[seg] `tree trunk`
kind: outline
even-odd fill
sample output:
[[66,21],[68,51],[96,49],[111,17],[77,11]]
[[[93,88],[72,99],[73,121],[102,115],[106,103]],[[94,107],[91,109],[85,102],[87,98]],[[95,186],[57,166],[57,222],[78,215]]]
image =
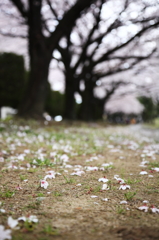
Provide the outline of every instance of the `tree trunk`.
[[79,119],[86,121],[91,121],[95,120],[94,108],[95,106],[93,90],[94,90],[94,82],[89,79],[85,81],[85,89],[82,95],[82,102],[81,107],[79,111]]
[[75,90],[75,79],[73,79],[72,75],[67,73],[66,72],[65,87],[65,97],[64,114],[64,119],[70,120],[74,120],[76,116],[75,111],[75,100],[74,96]]
[[45,102],[47,90],[48,70],[49,65],[43,56],[43,58],[39,56],[38,55],[36,61],[32,64],[29,81],[27,90],[24,98],[20,106],[19,110],[18,115],[23,117],[39,119],[42,118],[43,112],[44,112]]
[[29,6],[30,8],[28,20],[29,30],[28,28],[29,44],[30,66],[30,74],[28,86],[26,93],[18,111],[18,115],[29,118],[33,118],[37,119],[42,118],[46,96],[47,89],[48,71],[49,66],[51,59],[51,53],[48,48],[46,39],[43,35],[41,31],[42,27],[41,26],[41,0],[36,4],[35,0],[29,0]]

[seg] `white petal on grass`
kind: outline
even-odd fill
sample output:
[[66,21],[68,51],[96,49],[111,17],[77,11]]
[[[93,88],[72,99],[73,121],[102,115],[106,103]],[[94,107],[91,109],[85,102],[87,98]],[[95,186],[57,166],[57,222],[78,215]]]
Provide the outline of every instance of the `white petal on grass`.
[[119,189],[119,190],[123,190],[130,189],[130,185],[129,185],[124,184],[120,186]]
[[148,200],[144,200],[143,203],[149,203],[149,201]]
[[101,191],[102,190],[109,190],[109,188],[107,184],[103,184]]
[[98,181],[101,182],[108,182],[109,180],[107,178],[103,177],[104,178],[99,178]]
[[44,189],[48,189],[47,188],[49,184],[46,180],[40,180],[41,184],[41,188],[42,186]]
[[149,207],[145,204],[145,205],[138,207],[139,210],[146,212],[148,212]]
[[108,198],[104,198],[101,200],[105,201],[108,201]]
[[127,201],[123,200],[124,201],[120,201],[120,204],[127,204]]
[[83,176],[81,175],[85,173],[84,171],[76,171],[78,172],[74,172],[69,175]]
[[151,175],[148,175],[148,177],[153,178],[155,176]]
[[150,207],[150,208],[153,214],[154,213],[159,213],[159,209],[154,206]]
[[151,169],[157,172],[159,172],[159,167],[156,167]]
[[8,220],[7,222],[9,227],[11,228],[15,228],[18,224],[18,220],[14,219],[10,216],[9,215]]
[[36,222],[38,222],[38,218],[34,215],[30,215],[27,220],[30,222],[38,223]]
[[2,213],[4,213],[7,212],[3,209],[0,209],[1,214]]
[[98,167],[95,167],[87,166],[85,167],[86,171],[98,171]]
[[142,171],[141,170],[140,175],[144,175],[148,174],[147,171]]
[[75,185],[77,186],[81,186],[83,184],[78,183],[80,184]]
[[99,196],[93,195],[92,194],[91,198],[97,198]]
[[38,218],[34,215],[31,215],[28,217],[23,216],[18,218],[18,221],[24,221],[25,223],[25,221],[37,223],[38,222]]
[[9,229],[5,230],[4,226],[2,225],[0,225],[0,240],[12,239],[11,234],[11,230]]

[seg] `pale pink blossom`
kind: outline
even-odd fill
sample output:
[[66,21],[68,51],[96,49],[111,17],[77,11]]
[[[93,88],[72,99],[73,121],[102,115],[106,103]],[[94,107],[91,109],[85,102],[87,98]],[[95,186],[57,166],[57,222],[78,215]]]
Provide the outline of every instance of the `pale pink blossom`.
[[145,212],[148,212],[149,207],[145,204],[141,206],[138,208],[138,209]]
[[109,180],[105,177],[101,178],[99,178],[98,181],[101,182],[108,182]]
[[103,184],[101,191],[102,190],[109,190],[109,188],[107,184]]
[[5,230],[4,226],[2,225],[0,225],[0,240],[11,239],[12,239],[11,234],[11,230],[9,229]]
[[159,172],[159,167],[156,167],[151,169],[157,172]]
[[159,209],[157,208],[156,208],[153,204],[150,208],[153,214],[154,213],[159,213]]
[[140,175],[144,175],[148,174],[147,171],[142,170],[140,173]]
[[127,201],[123,200],[124,201],[120,201],[120,204],[127,204]]
[[97,198],[99,196],[93,195],[92,194],[91,198]]
[[41,187],[43,187],[44,189],[48,189],[47,188],[49,184],[46,180],[41,180]]
[[119,188],[119,190],[123,190],[130,189],[130,185],[122,184]]
[[87,166],[85,167],[86,171],[98,171],[98,167]]
[[80,176],[86,172],[83,171],[77,171],[70,174],[71,175],[75,175]]
[[34,215],[31,215],[28,217],[23,216],[18,218],[18,221],[24,221],[25,223],[25,221],[37,223],[38,222],[38,218]]
[[101,199],[104,201],[108,201],[110,199],[106,198]]
[[1,214],[2,213],[4,213],[7,212],[3,209],[0,209]]
[[16,187],[17,190],[21,190],[23,188],[21,187],[19,185],[17,186]]
[[7,222],[9,227],[11,228],[15,228],[18,224],[18,220],[14,219],[10,216],[9,215],[8,220]]

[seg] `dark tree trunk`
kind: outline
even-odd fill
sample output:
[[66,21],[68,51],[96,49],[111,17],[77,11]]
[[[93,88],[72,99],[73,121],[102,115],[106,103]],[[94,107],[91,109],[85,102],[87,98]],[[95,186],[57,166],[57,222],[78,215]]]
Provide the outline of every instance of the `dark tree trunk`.
[[[41,58],[42,57],[37,57],[37,58],[32,64],[29,81],[28,86],[25,96],[20,106],[19,111],[19,116],[33,118],[38,119],[42,117],[44,111],[46,95],[47,91],[48,70],[48,66],[49,66],[47,58],[45,61],[45,57]],[[34,58],[39,54],[34,52]]]
[[41,0],[40,0],[38,4],[33,0],[29,0],[30,11],[29,12],[29,29],[28,33],[29,37],[29,44],[30,66],[30,75],[28,85],[28,89],[27,87],[26,93],[19,109],[19,110],[18,114],[23,117],[36,118],[36,119],[41,118],[44,110],[44,106],[45,102],[47,89],[48,71],[49,66],[51,59],[51,52],[48,50],[45,37],[42,35],[41,30]]
[[65,86],[65,97],[64,114],[64,119],[70,120],[74,120],[76,116],[74,115],[76,115],[75,110],[75,100],[74,96],[75,90],[75,80],[72,76],[71,74],[66,73]]
[[94,100],[95,101],[93,92],[94,88],[94,82],[89,79],[85,81],[85,89],[82,95],[82,102],[81,107],[79,111],[79,119],[86,121],[91,121],[95,120],[95,104]]

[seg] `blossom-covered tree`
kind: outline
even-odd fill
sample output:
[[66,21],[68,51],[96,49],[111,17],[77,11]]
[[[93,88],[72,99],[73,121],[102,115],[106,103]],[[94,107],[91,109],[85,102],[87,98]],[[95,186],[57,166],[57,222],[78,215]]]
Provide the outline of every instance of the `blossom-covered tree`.
[[[65,105],[64,118],[71,119],[75,117],[74,93],[77,92],[82,96],[82,102],[79,117],[84,120],[91,120],[95,117],[93,115],[95,106],[101,103],[103,108],[105,102],[120,84],[113,82],[112,85],[104,98],[100,100],[94,96],[94,90],[99,83],[100,80],[106,81],[106,77],[131,69],[143,60],[150,58],[156,49],[155,43],[152,38],[156,34],[155,31],[159,24],[159,20],[157,13],[159,6],[158,2],[137,1],[126,0],[121,3],[121,1],[105,1],[99,0],[97,4],[92,6],[90,11],[85,13],[81,18],[79,18],[72,30],[60,41],[57,48],[62,58],[55,59],[63,62],[63,66],[62,71],[64,72],[65,80]],[[82,81],[84,84],[84,91],[80,87]]]
[[[10,9],[14,7],[13,14],[13,18],[17,20],[22,24],[27,26],[27,32],[28,46],[28,51],[30,59],[30,76],[27,90],[23,100],[19,109],[19,116],[25,117],[38,118],[42,116],[44,110],[44,106],[46,95],[47,84],[49,67],[50,62],[52,58],[52,52],[56,47],[61,37],[66,35],[70,32],[76,21],[83,11],[89,7],[93,2],[96,2],[96,0],[74,0],[70,1],[34,0],[28,0],[24,1],[20,0],[8,0],[1,3]],[[5,32],[6,35],[14,37],[17,36],[14,34],[9,32],[7,33]],[[19,36],[25,37],[20,33],[16,34]]]

